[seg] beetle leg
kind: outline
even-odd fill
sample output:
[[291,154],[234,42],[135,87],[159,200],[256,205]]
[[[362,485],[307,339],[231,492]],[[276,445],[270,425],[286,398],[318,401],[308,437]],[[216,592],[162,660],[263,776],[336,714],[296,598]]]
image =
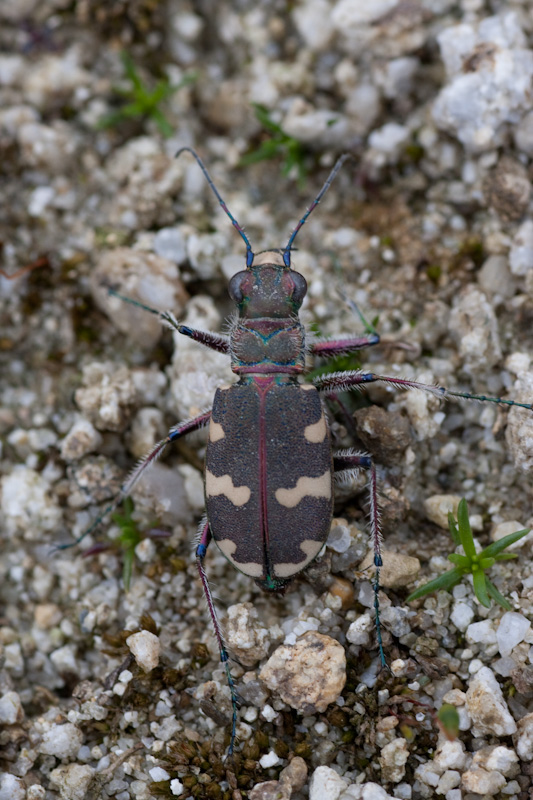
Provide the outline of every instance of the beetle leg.
[[380,338],[378,334],[372,333],[367,336],[351,336],[340,339],[319,341],[313,342],[310,347],[310,353],[315,356],[324,357],[330,357],[350,353],[367,347],[376,345],[380,342]]
[[105,509],[79,537],[71,543],[58,545],[56,550],[64,550],[79,544],[86,536],[93,533],[99,526],[118,506],[122,500],[130,494],[133,488],[143,474],[161,455],[167,445],[207,424],[211,415],[211,410],[190,420],[184,421],[171,428],[166,438],[157,443],[146,456],[142,458]]
[[362,388],[365,383],[379,382],[388,383],[398,388],[411,389],[418,389],[434,395],[443,399],[454,397],[509,406],[514,406],[533,410],[533,405],[500,398],[455,391],[450,390],[444,387],[437,385],[426,384],[397,377],[385,376],[373,373],[356,370],[357,371],[338,372],[320,376],[313,379],[313,383],[319,391],[329,390],[340,391]]
[[375,574],[373,583],[375,616],[376,620],[376,635],[382,667],[387,666],[383,647],[379,609],[380,569],[383,564],[381,551],[382,537],[378,499],[376,469],[371,456],[365,453],[353,453],[349,451],[340,451],[334,455],[334,470],[338,474],[351,469],[363,468],[369,471],[370,524],[374,555]]
[[171,311],[160,311],[131,298],[125,296],[116,291],[113,287],[107,286],[108,294],[157,316],[165,326],[191,338],[196,341],[212,349],[229,355],[229,338],[222,334],[208,332],[194,329],[180,323],[176,319]]
[[238,696],[230,669],[228,653],[226,649],[220,624],[217,615],[216,610],[204,565],[204,561],[208,546],[212,538],[208,522],[205,522],[201,533],[199,542],[196,549],[196,562],[208,608],[218,645],[219,649],[221,663],[224,664],[228,686],[230,690],[232,707],[232,723],[230,743],[228,750],[228,755],[232,755],[236,737],[237,712],[238,704]]

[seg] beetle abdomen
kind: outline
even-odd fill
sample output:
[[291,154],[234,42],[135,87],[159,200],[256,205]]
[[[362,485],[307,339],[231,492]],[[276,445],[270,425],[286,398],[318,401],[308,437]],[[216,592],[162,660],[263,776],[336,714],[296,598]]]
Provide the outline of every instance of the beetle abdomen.
[[271,376],[217,390],[212,413],[206,457],[206,502],[208,519],[213,537],[224,554],[239,570],[272,588],[283,583],[301,570],[317,555],[328,536],[333,508],[332,460],[329,433],[318,393],[312,385],[277,383]]

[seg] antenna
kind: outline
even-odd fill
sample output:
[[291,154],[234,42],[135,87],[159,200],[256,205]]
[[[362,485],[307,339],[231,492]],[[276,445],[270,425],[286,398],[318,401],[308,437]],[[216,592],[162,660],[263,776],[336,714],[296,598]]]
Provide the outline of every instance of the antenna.
[[320,202],[324,195],[326,193],[338,172],[347,159],[353,157],[348,152],[339,157],[328,177],[315,199],[309,207],[306,212],[297,225],[290,237],[288,242],[283,251],[283,259],[286,266],[290,268],[290,255],[293,243],[298,233],[312,212]]
[[[232,224],[244,241],[246,245],[246,264],[247,268],[251,267],[254,256],[251,245],[242,228],[230,212],[215,185],[207,169],[199,156],[194,149],[186,146],[179,149],[174,156],[177,158],[185,151],[190,152],[197,162],[205,177],[211,189],[218,200],[221,207],[231,221]],[[324,190],[321,191],[323,195]]]

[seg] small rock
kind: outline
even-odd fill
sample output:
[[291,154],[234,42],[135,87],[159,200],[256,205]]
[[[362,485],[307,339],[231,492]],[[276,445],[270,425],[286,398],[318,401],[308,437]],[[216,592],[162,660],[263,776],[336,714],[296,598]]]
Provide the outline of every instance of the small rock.
[[529,695],[533,693],[533,665],[524,665],[517,667],[514,666],[514,660],[509,674],[518,693]]
[[83,743],[83,734],[74,724],[67,722],[67,723],[54,725],[47,731],[43,735],[38,751],[46,755],[53,755],[60,759],[65,759],[74,757]]
[[529,713],[523,717],[518,721],[516,734],[514,738],[517,753],[519,758],[523,761],[533,761],[533,713]]
[[365,447],[369,449],[379,462],[383,464],[398,463],[403,457],[404,452],[411,440],[410,426],[407,417],[399,411],[387,411],[379,406],[373,405],[368,408],[359,409],[354,414],[357,426],[357,433]]
[[533,267],[533,220],[525,220],[516,231],[510,251],[509,256],[509,263],[512,274],[518,276],[525,276]]
[[332,638],[314,631],[309,631],[298,638],[294,645],[283,645],[277,648],[261,671],[259,677],[273,691],[277,692],[285,703],[301,712],[307,714],[325,711],[328,705],[336,700],[342,691],[346,680],[346,659],[343,647]]
[[185,262],[187,255],[185,242],[183,234],[180,228],[174,227],[160,228],[154,236],[153,245],[154,251],[156,255],[178,264]]
[[497,295],[501,298],[508,299],[515,293],[515,281],[510,273],[509,264],[509,260],[507,257],[498,255],[490,255],[485,261],[477,274],[478,281],[483,291],[490,296]]
[[280,763],[280,759],[275,752],[272,750],[262,756],[259,760],[260,765],[263,769],[267,769],[271,767],[276,766]]
[[451,790],[459,786],[461,781],[461,774],[455,770],[446,770],[440,778],[435,792],[439,795],[444,795]]
[[448,84],[442,89],[433,106],[433,117],[438,127],[455,134],[469,152],[481,152],[498,147],[505,139],[507,128],[524,112],[529,111],[530,78],[533,68],[533,54],[526,46],[526,39],[520,27],[518,15],[513,12],[507,11],[499,15],[485,18],[479,22],[467,23],[445,27],[437,38],[449,78]]
[[133,634],[126,639],[126,643],[134,657],[137,664],[146,674],[159,665],[160,643],[158,636],[148,631],[144,630]]
[[347,641],[355,645],[366,646],[370,643],[370,638],[374,630],[374,621],[369,613],[364,613],[358,617],[355,621],[351,623],[346,634]]
[[406,740],[402,736],[394,739],[383,747],[379,759],[382,771],[382,780],[388,782],[397,783],[401,781],[405,774],[405,765],[409,756],[409,752]]
[[30,122],[22,125],[18,132],[17,137],[21,152],[22,163],[30,167],[41,169],[51,175],[65,173],[72,165],[76,158],[79,145],[79,140],[72,126],[60,120],[55,120],[51,125],[47,125],[35,122]]
[[176,778],[170,781],[170,789],[173,796],[181,796],[185,788],[184,784],[180,780]]
[[373,782],[368,782],[363,784],[350,784],[346,790],[338,797],[338,800],[395,800],[396,797],[400,797],[399,793],[394,797],[390,795],[380,786]]
[[2,478],[2,493],[1,508],[3,513],[8,535],[22,530],[27,539],[41,538],[43,530],[49,531],[57,530],[61,519],[61,511],[50,495],[50,486],[41,473],[21,465],[15,465],[9,474]]
[[150,407],[146,407],[139,410],[132,420],[131,425],[129,439],[129,449],[135,459],[140,459],[146,455],[162,437],[166,433],[164,423],[164,418],[162,413],[158,408]]
[[24,714],[20,698],[17,692],[13,691],[8,691],[0,697],[0,724],[8,725],[12,725],[23,720]]
[[[387,588],[400,588],[409,584],[415,579],[419,572],[421,566],[418,558],[395,552],[383,550],[382,553],[383,565],[380,569],[380,585]],[[374,568],[374,553],[371,549],[358,567],[362,571]]]
[[313,51],[321,51],[325,49],[329,43],[333,33],[333,26],[331,20],[331,8],[328,0],[309,0],[305,3],[294,7],[292,11],[292,16],[296,27],[300,35],[308,47]]
[[473,726],[473,732],[475,736],[491,735],[500,736],[512,735],[517,729],[516,724],[507,707],[500,687],[492,670],[487,667],[482,667],[470,680],[466,696],[466,708],[472,720]]
[[465,791],[475,793],[486,797],[490,797],[498,793],[507,783],[505,777],[496,771],[490,771],[477,767],[472,766],[470,769],[463,773],[462,778],[462,786]]
[[[498,541],[506,536],[526,528],[520,522],[513,520],[506,521],[496,524],[492,529],[490,535],[491,540],[494,542]],[[510,552],[518,550],[531,540],[529,534],[506,548],[506,551]]]
[[50,779],[53,784],[59,788],[60,794],[63,800],[83,800],[87,797],[89,788],[95,774],[95,769],[87,765],[75,764],[71,764],[54,769],[50,774]]
[[475,616],[475,610],[469,602],[460,600],[455,602],[452,611],[450,615],[450,619],[457,629],[463,632],[468,628]]
[[249,793],[249,800],[290,800],[291,794],[291,790],[289,786],[283,784],[277,780],[272,780],[256,784]]
[[469,625],[466,630],[466,639],[469,644],[480,644],[484,649],[491,645],[496,644],[497,640],[493,625],[492,620],[487,619]]
[[503,614],[496,632],[497,641],[500,653],[503,657],[510,655],[515,646],[524,640],[531,628],[529,620],[521,614],[516,612],[511,611]]
[[79,418],[74,424],[61,443],[61,457],[66,461],[70,462],[79,460],[88,454],[96,451],[102,442],[102,437],[88,419],[83,418]]
[[483,190],[488,205],[493,207],[503,220],[519,220],[523,215],[528,205],[531,187],[526,168],[519,162],[507,156],[503,156],[495,168],[484,181]]
[[333,576],[331,584],[328,587],[328,593],[335,598],[339,598],[341,602],[341,606],[343,610],[346,610],[353,606],[355,602],[354,585],[352,582],[339,576]]
[[191,266],[201,280],[208,280],[216,278],[220,273],[220,265],[222,260],[228,249],[228,239],[226,233],[214,232],[216,233],[202,234],[193,233],[188,237],[187,244],[187,255]]
[[2,774],[0,777],[0,800],[25,800],[26,796],[26,788],[23,780],[11,774]]
[[427,518],[443,529],[449,530],[448,519],[448,513],[452,513],[456,518],[458,505],[461,499],[458,495],[434,495],[424,500],[424,507]]
[[501,348],[497,322],[493,307],[487,300],[485,294],[470,284],[466,289],[462,290],[453,304],[449,321],[451,337],[455,340],[460,355],[469,367],[493,366],[501,359]]
[[472,763],[472,767],[480,767],[488,771],[497,771],[506,777],[513,776],[515,772],[515,766],[518,762],[518,757],[513,749],[500,745],[496,746],[485,747],[475,752]]
[[280,781],[291,789],[291,792],[299,792],[303,787],[307,779],[308,771],[307,765],[303,758],[296,756],[293,757],[288,766],[283,769],[280,774]]
[[533,111],[528,112],[530,113],[525,114],[515,127],[514,125],[512,132],[517,150],[522,152],[530,157],[533,156]]
[[252,603],[248,602],[230,606],[227,613],[228,617],[226,629],[226,638],[230,649],[244,666],[253,666],[267,654],[270,644],[270,638],[268,630],[261,624],[257,610]]
[[463,743],[459,740],[450,741],[445,737],[441,735],[439,741],[433,762],[434,768],[442,772],[449,770],[455,770],[462,771],[466,765],[467,759]]
[[137,391],[129,369],[109,362],[95,362],[88,363],[83,369],[82,378],[82,387],[75,392],[75,401],[83,413],[95,427],[101,430],[121,431],[125,428],[129,421],[133,407],[137,400]]
[[311,776],[309,784],[309,800],[337,800],[341,794],[347,787],[347,781],[342,778],[332,768],[325,766],[320,766],[316,768]]

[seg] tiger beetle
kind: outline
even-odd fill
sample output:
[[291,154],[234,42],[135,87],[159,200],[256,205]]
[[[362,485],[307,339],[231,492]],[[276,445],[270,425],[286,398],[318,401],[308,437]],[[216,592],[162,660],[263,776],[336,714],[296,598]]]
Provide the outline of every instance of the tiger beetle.
[[155,462],[169,443],[208,425],[205,471],[206,516],[199,527],[196,561],[231,695],[232,723],[228,754],[233,753],[236,737],[238,695],[230,670],[228,654],[204,566],[207,549],[212,539],[235,568],[254,579],[263,590],[278,594],[319,555],[328,537],[333,513],[335,477],[345,480],[361,468],[369,471],[369,516],[375,568],[374,588],[377,642],[382,665],[386,664],[383,650],[378,599],[382,563],[380,518],[375,464],[370,454],[349,449],[333,453],[321,393],[335,402],[338,392],[361,388],[366,384],[380,382],[404,389],[419,389],[441,398],[464,398],[532,409],[533,405],[449,390],[445,388],[359,370],[329,373],[305,382],[305,356],[332,357],[379,344],[380,337],[364,319],[366,335],[305,342],[305,330],[297,315],[307,291],[306,279],[291,267],[291,252],[299,232],[330,186],[350,154],[340,155],[320,191],[294,229],[285,247],[255,253],[242,227],[231,214],[197,152],[185,146],[175,156],[187,151],[195,158],[217,200],[246,246],[245,269],[234,274],[229,283],[229,294],[238,309],[228,336],[199,330],[178,323],[171,311],[160,312],[108,288],[110,294],[158,316],[167,326],[209,348],[228,355],[238,382],[217,389],[211,410],[173,426],[137,466],[106,509],[77,541],[90,534],[133,488],[148,467]]

